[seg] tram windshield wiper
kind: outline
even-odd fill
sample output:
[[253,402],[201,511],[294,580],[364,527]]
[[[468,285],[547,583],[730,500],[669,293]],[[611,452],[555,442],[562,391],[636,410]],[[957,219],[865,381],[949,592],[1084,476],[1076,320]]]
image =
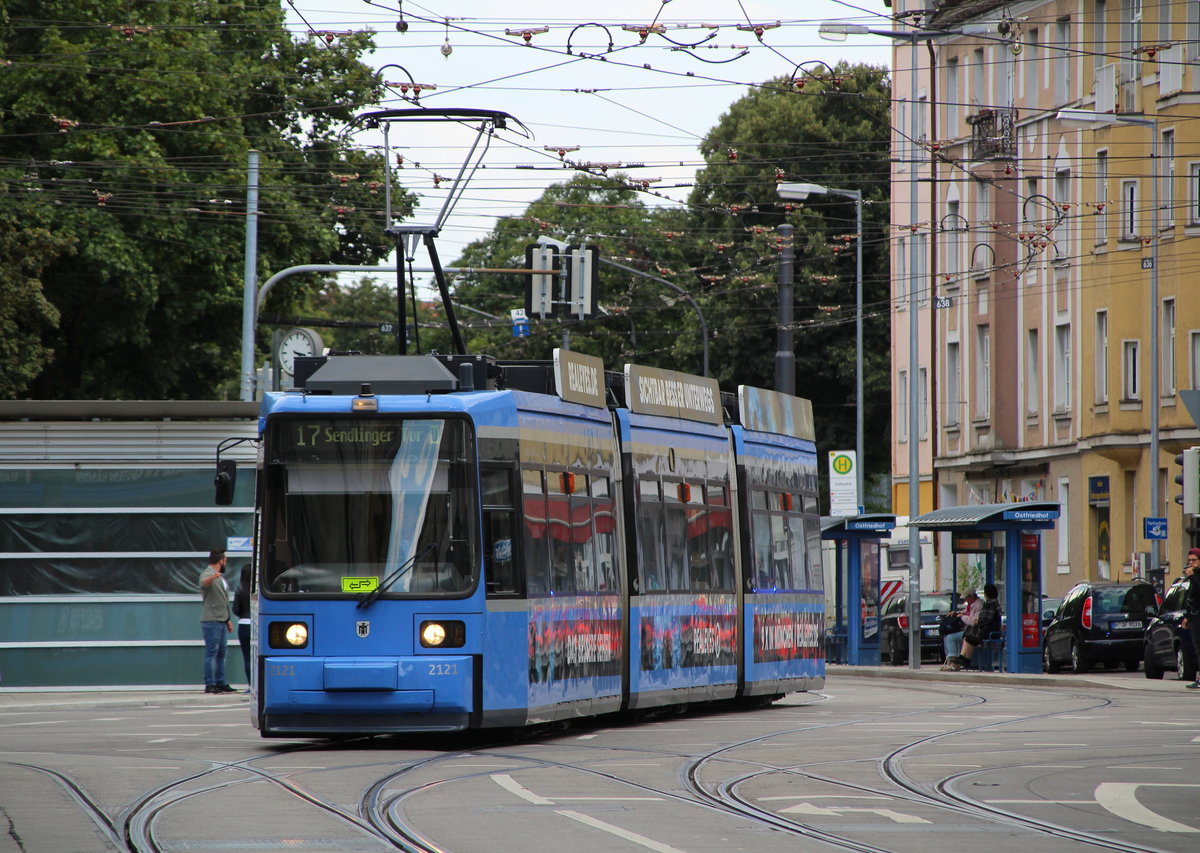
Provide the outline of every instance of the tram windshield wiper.
[[418,559],[424,556],[434,549],[436,543],[430,541],[420,548],[407,560],[388,576],[371,592],[360,595],[356,608],[364,609],[373,604],[375,600],[413,567]]

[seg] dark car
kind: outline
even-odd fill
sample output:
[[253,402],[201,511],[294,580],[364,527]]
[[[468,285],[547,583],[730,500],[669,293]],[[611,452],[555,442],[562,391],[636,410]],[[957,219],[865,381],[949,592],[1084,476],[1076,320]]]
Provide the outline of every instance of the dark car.
[[1170,672],[1179,679],[1194,680],[1197,674],[1197,661],[1188,628],[1179,627],[1181,620],[1186,615],[1185,600],[1188,589],[1188,579],[1180,578],[1170,588],[1165,595],[1157,616],[1150,621],[1145,631],[1143,660],[1146,678],[1161,679],[1165,672]]
[[1087,672],[1094,663],[1113,665],[1123,664],[1129,672],[1136,671],[1143,658],[1143,641],[1146,625],[1158,613],[1158,598],[1153,586],[1141,579],[1121,582],[1080,582],[1067,593],[1045,632],[1043,648],[1043,668],[1051,674],[1066,664],[1076,673]]
[[1041,602],[1042,614],[1041,622],[1043,630],[1052,622],[1063,600],[1063,597],[1056,597],[1042,596]]
[[[907,662],[909,651],[909,622],[907,593],[899,593],[889,598],[882,607],[880,621],[881,659],[886,659],[895,666]],[[951,592],[939,592],[921,595],[921,624],[920,628],[922,660],[941,660],[944,654],[941,634],[939,630],[939,618],[953,608]]]

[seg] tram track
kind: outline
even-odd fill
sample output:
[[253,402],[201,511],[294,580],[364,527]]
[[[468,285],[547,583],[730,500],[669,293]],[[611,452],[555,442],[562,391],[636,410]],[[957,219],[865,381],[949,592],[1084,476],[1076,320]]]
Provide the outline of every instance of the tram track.
[[[847,796],[866,795],[937,809],[964,821],[982,821],[1043,837],[1052,837],[1084,848],[1139,853],[1166,853],[1166,848],[1106,836],[1011,811],[967,796],[961,788],[984,773],[1022,767],[1022,763],[1004,764],[917,781],[906,765],[925,748],[949,740],[1066,715],[1097,711],[1115,703],[1095,696],[1038,689],[1037,694],[1066,701],[1063,707],[946,729],[871,753],[862,751],[844,757],[811,755],[811,762],[790,765],[764,762],[760,750],[789,737],[804,736],[816,743],[836,738],[838,731],[863,726],[885,729],[897,722],[978,709],[998,700],[994,691],[1029,690],[1025,688],[996,687],[974,694],[946,684],[945,689],[921,688],[925,706],[887,713],[859,713],[851,719],[822,719],[799,725],[786,725],[690,756],[671,749],[633,745],[570,742],[552,735],[525,743],[583,751],[582,757],[554,760],[547,750],[530,751],[510,741],[473,739],[465,748],[461,737],[432,742],[387,738],[363,738],[283,747],[239,761],[214,764],[141,792],[114,818],[110,818],[94,796],[64,772],[30,763],[10,763],[52,777],[115,849],[143,853],[159,853],[179,844],[175,830],[162,832],[163,819],[189,800],[211,796],[232,786],[265,783],[343,824],[354,837],[375,839],[381,847],[416,853],[438,853],[479,848],[444,843],[445,827],[410,817],[405,810],[418,798],[496,774],[497,770],[458,772],[445,765],[465,759],[486,759],[524,770],[550,769],[571,771],[678,805],[719,813],[831,849],[868,853],[893,853],[894,848],[886,848],[816,822],[799,820],[761,805],[762,788],[780,784],[773,778],[790,776],[847,791]],[[424,750],[372,778],[371,763],[345,766],[326,760],[318,773],[353,769],[360,794],[354,806],[322,786],[295,773],[258,766],[264,759],[310,752],[334,752],[348,748],[356,758],[362,750]],[[680,787],[631,779],[629,774],[589,764],[588,754],[622,753],[640,759],[679,761]],[[838,767],[861,766],[866,761],[876,765],[879,781],[838,779]],[[829,701],[828,694],[810,694],[809,707]],[[600,729],[605,723],[590,722],[586,727]],[[738,754],[758,748],[759,754]],[[870,740],[860,744],[870,751]],[[638,723],[627,730],[636,734]]]

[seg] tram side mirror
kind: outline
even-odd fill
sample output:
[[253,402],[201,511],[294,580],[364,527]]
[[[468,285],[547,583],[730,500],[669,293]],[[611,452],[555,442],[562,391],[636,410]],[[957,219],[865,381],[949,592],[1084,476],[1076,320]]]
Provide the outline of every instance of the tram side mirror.
[[223,506],[227,506],[233,503],[236,481],[236,462],[232,460],[218,460],[216,466],[216,473],[214,478],[215,496],[215,504]]

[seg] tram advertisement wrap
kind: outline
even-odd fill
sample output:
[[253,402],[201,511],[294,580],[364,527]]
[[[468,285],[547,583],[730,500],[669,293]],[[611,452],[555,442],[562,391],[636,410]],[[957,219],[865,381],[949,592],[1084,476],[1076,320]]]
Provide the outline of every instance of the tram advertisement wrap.
[[736,662],[736,617],[732,615],[659,615],[643,616],[640,621],[641,657],[640,663],[642,671],[651,671],[693,667],[734,666]]
[[529,624],[529,683],[534,684],[574,678],[593,678],[620,675],[621,639],[619,619],[598,618],[594,611],[580,611],[574,615],[568,611],[547,611],[534,615]]
[[809,659],[822,657],[823,639],[821,635],[821,615],[817,613],[793,612],[776,613],[756,613],[754,617],[754,662],[773,662],[800,659]]

